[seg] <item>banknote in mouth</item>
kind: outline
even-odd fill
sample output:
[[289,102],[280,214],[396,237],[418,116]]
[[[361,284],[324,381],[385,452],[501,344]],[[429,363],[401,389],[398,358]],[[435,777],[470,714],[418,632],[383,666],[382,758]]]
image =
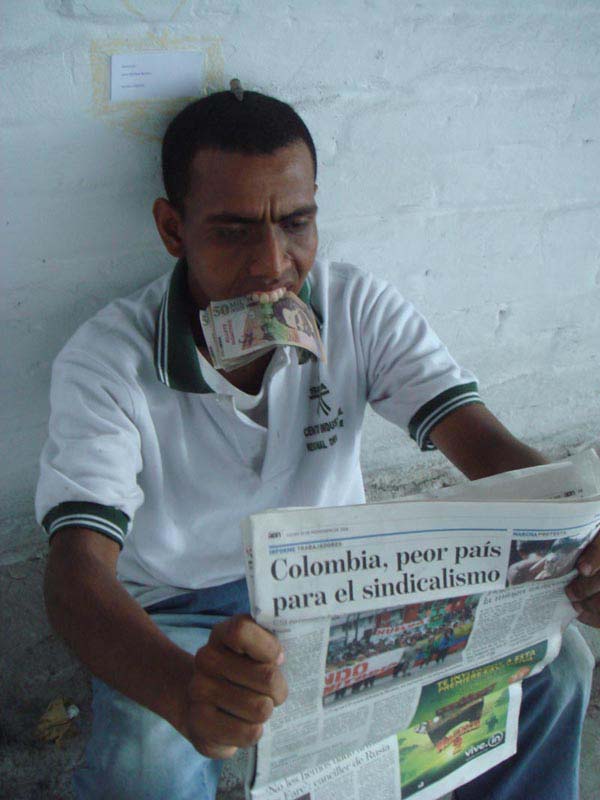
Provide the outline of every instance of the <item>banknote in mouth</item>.
[[268,351],[280,346],[292,346],[297,348],[299,361],[303,361],[306,354],[326,362],[325,352],[314,313],[298,296],[282,287],[268,292],[257,292],[231,299],[211,302],[207,309],[199,310],[200,321],[212,362],[216,369],[231,370],[251,362]]

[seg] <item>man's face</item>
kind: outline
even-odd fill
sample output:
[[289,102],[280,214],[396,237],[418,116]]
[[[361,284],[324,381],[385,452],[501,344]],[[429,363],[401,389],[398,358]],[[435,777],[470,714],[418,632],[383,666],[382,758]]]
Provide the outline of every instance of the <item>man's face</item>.
[[185,256],[189,267],[188,282],[192,298],[199,307],[206,307],[211,300],[221,300],[256,292],[265,292],[282,287],[297,293],[314,263],[317,247],[317,239],[314,169],[309,150],[303,142],[298,142],[267,155],[251,155],[213,150],[199,150],[192,162],[190,189],[184,201],[184,219],[175,212],[179,245],[175,252],[167,243],[159,224],[155,205],[155,218],[168,249],[173,255]]

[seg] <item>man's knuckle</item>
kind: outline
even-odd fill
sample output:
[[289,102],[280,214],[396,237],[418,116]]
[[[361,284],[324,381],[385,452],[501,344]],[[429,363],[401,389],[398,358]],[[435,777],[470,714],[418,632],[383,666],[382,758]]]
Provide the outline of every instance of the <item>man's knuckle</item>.
[[248,628],[249,620],[244,615],[235,615],[226,622],[226,636],[228,641],[237,642],[242,640]]
[[289,692],[288,686],[286,682],[282,681],[275,691],[274,702],[276,706],[278,706],[284,703],[288,696]]
[[252,624],[252,620],[251,622],[245,614],[235,614],[229,621],[229,623],[231,630],[235,631],[236,634],[245,633]]
[[219,746],[203,737],[198,737],[193,742],[195,749],[204,756],[208,758],[216,758],[219,751]]
[[267,721],[271,716],[273,711],[274,705],[272,698],[264,696],[257,699],[254,704],[254,715],[258,722],[263,723]]
[[196,653],[195,664],[196,671],[209,675],[217,675],[220,671],[219,669],[220,657],[216,650],[211,647],[206,647]]
[[261,665],[261,674],[262,680],[267,688],[271,690],[275,686],[277,677],[278,669],[275,665],[268,663]]

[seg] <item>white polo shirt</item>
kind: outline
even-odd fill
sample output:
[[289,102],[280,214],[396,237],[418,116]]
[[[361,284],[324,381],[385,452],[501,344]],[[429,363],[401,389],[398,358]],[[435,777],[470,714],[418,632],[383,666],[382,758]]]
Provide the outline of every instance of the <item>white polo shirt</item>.
[[359,461],[361,429],[367,401],[380,414],[408,431],[422,449],[433,449],[428,433],[444,416],[462,405],[480,401],[473,375],[459,367],[427,323],[393,287],[350,265],[317,262],[299,295],[312,306],[320,323],[328,364],[311,359],[299,364],[293,348],[278,348],[273,355],[258,398],[239,391],[198,357],[189,322],[193,309],[188,295],[185,260],[172,271],[131,296],[113,302],[78,329],[53,363],[49,436],[42,453],[35,514],[50,536],[64,526],[84,526],[110,537],[122,545],[117,574],[129,592],[145,606],[178,594],[239,579],[244,575],[240,519],[266,508],[290,506],[330,506],[363,503],[365,498]]

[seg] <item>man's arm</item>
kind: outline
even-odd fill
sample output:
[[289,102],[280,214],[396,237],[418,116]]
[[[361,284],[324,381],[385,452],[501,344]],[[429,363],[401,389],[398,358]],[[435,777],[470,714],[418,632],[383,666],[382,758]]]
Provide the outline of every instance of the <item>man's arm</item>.
[[229,757],[239,747],[254,744],[262,733],[262,724],[270,717],[273,707],[284,701],[287,689],[280,671],[281,647],[275,638],[247,617],[241,616],[215,626],[208,643],[193,656],[177,646],[157,627],[150,617],[122,586],[115,575],[119,548],[116,542],[90,529],[64,528],[55,534],[51,543],[44,588],[47,611],[51,624],[93,674],[132,699],[163,717],[208,757]]
[[549,461],[540,453],[524,444],[511,434],[493,414],[483,404],[471,404],[458,409],[444,418],[430,433],[431,442],[469,479],[473,480],[512,470],[545,464]]
[[[513,436],[485,406],[478,404],[471,404],[458,409],[443,419],[430,433],[431,440],[446,457],[471,480],[516,469],[546,464],[548,460],[539,452],[525,445]],[[576,566],[580,575],[567,586],[566,592],[578,614],[579,622],[600,628],[600,531],[579,558]]]

